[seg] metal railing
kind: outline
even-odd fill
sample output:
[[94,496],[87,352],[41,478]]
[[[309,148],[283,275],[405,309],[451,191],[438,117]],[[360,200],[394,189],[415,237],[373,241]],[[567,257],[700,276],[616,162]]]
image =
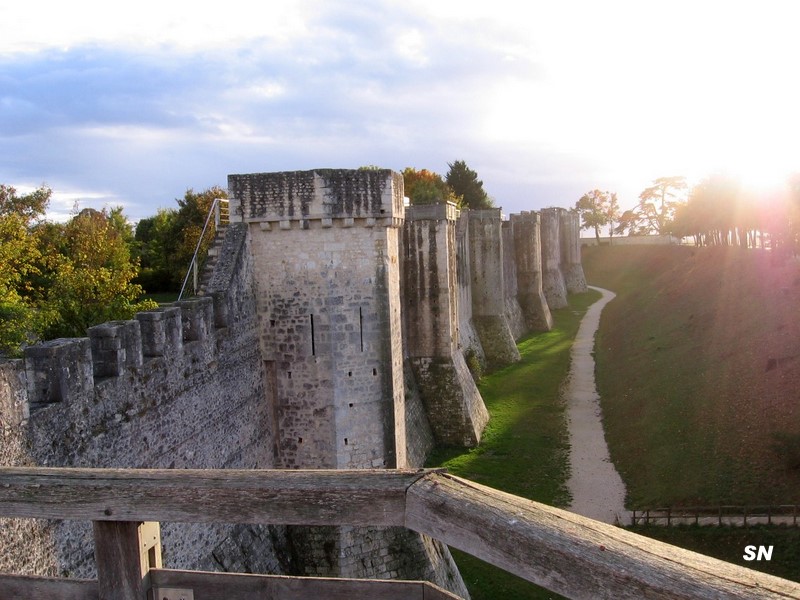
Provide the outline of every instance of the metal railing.
[[223,224],[228,224],[229,220],[229,208],[227,199],[219,198],[214,199],[210,208],[196,246],[193,256],[182,284],[180,292],[178,296],[178,300],[182,299],[189,277],[192,276],[193,280],[193,294],[196,294],[199,287],[199,255],[202,244],[212,218],[214,218],[215,232]]

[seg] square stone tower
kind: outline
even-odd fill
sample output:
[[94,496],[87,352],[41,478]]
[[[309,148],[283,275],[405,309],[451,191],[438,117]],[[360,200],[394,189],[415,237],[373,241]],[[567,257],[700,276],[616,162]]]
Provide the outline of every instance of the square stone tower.
[[399,283],[399,232],[404,216],[402,176],[389,170],[316,170],[312,171],[229,175],[228,182],[233,211],[249,225],[260,325],[260,340],[267,384],[267,401],[272,405],[277,426],[276,464],[285,468],[376,468],[405,466],[404,388]]

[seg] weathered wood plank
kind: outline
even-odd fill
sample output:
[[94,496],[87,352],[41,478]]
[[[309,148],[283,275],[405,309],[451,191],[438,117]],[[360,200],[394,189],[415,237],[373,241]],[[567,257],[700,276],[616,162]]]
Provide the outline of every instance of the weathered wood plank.
[[435,538],[569,598],[659,599],[733,598],[750,599],[800,598],[800,584],[760,573],[637,535],[622,529],[514,496],[446,474],[428,474],[408,490],[406,520],[407,527]]
[[173,470],[22,468],[0,468],[0,515],[8,517],[71,519],[99,521],[152,521],[249,523],[315,525],[403,525],[406,489],[424,472],[408,470],[311,471],[249,470]]
[[[147,551],[155,546],[160,547],[160,543],[148,542],[146,533],[158,529],[150,524],[134,522],[101,522],[93,522],[98,582],[101,597],[105,600],[145,600],[150,584],[150,558]],[[160,555],[155,561],[160,564]]]
[[86,580],[51,578],[17,575],[11,575],[1,574],[0,579],[0,598],[5,599],[67,600],[100,600],[98,582],[93,580]]
[[192,589],[195,600],[207,600],[221,598],[234,598],[238,600],[262,600],[269,597],[278,600],[306,600],[310,598],[323,598],[327,600],[353,600],[359,598],[375,600],[458,600],[458,597],[426,582],[296,577],[269,575],[251,575],[156,569],[151,571],[152,586],[186,589]]

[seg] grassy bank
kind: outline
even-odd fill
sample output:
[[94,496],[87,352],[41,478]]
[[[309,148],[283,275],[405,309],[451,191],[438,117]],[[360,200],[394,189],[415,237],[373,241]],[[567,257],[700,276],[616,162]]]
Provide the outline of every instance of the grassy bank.
[[[793,459],[792,442],[800,449],[800,367],[800,274],[796,264],[772,265],[768,253],[731,248],[651,247],[585,248],[582,262],[589,282],[617,292],[617,298],[605,308],[597,337],[596,353],[597,379],[611,455],[627,486],[629,507],[640,506],[795,503],[800,499],[800,474]],[[800,530],[791,528],[639,527],[633,531],[744,566],[800,581]],[[746,545],[775,546],[770,562],[749,562],[742,559]]]
[[795,503],[800,497],[800,470],[791,466],[792,443],[800,443],[800,368],[800,282],[796,265],[771,265],[767,253],[731,248],[641,247],[589,248],[584,253],[584,266],[589,282],[615,291],[618,297],[604,309],[596,345],[597,381],[611,456],[627,486],[629,506]]
[[[559,396],[559,389],[569,370],[571,347],[582,317],[588,307],[601,296],[592,290],[586,294],[571,296],[569,308],[554,311],[554,327],[552,331],[534,335],[524,339],[518,344],[522,358],[520,362],[485,376],[478,386],[491,416],[479,447],[466,451],[462,449],[439,449],[429,458],[428,466],[445,466],[453,474],[520,496],[557,506],[565,506],[569,500],[566,484],[569,462],[565,407]],[[501,598],[509,600],[558,598],[558,596],[462,553],[453,553],[474,600]]]

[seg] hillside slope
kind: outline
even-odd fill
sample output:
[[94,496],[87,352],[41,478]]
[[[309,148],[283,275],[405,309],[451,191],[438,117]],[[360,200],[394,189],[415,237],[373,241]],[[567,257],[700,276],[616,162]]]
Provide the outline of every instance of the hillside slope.
[[589,283],[614,290],[619,296],[605,308],[596,348],[598,387],[603,400],[604,421],[612,457],[628,487],[629,507],[662,505],[800,503],[800,268],[797,263],[771,266],[769,253],[733,248],[647,247],[595,247],[584,249],[584,267]]

